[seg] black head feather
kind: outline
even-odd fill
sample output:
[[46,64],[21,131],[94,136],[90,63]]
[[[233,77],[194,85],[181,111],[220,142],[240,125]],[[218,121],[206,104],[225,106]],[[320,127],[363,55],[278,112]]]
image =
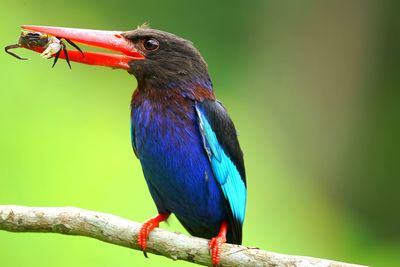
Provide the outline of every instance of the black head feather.
[[139,88],[156,88],[160,89],[181,87],[182,88],[195,83],[211,87],[211,83],[206,63],[198,51],[191,42],[168,32],[152,29],[146,25],[134,30],[123,33],[124,37],[132,41],[136,49],[144,55],[145,59],[141,60],[136,60],[129,62],[130,70],[128,71],[138,79]]

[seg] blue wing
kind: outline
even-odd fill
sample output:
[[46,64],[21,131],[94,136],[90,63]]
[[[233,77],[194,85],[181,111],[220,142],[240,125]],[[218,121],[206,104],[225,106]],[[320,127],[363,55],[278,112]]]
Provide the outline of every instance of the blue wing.
[[234,243],[241,244],[242,238],[242,226],[244,221],[246,204],[246,182],[243,155],[237,139],[237,134],[232,121],[223,106],[217,101],[206,100],[202,102],[197,102],[195,106],[198,117],[199,128],[203,139],[204,148],[209,158],[213,173],[223,193],[225,200],[225,204],[228,211],[230,228],[232,230]]

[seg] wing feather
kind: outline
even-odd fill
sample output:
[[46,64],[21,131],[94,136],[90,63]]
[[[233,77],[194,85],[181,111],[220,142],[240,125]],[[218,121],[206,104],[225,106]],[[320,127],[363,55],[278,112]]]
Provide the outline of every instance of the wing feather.
[[232,229],[234,243],[241,244],[242,238],[242,227],[245,215],[246,201],[246,179],[242,152],[237,138],[237,134],[232,121],[221,103],[217,101],[206,100],[202,102],[197,102],[195,106],[198,117],[199,128],[201,133],[205,150],[208,155],[212,168],[215,177],[225,198],[225,204],[228,211],[231,229]]

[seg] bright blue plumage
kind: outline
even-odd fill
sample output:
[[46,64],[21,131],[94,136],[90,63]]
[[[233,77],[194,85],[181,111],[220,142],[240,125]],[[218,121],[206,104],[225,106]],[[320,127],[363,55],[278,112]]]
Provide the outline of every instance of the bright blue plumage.
[[[194,235],[207,238],[211,238],[217,235],[222,221],[228,221],[231,226],[228,232],[227,239],[229,243],[241,243],[242,227],[245,212],[246,196],[245,178],[241,175],[234,163],[243,165],[243,161],[233,163],[232,158],[241,158],[241,154],[233,157],[223,147],[216,134],[210,123],[214,117],[214,122],[222,126],[227,123],[231,127],[224,127],[230,132],[223,138],[235,138],[224,143],[237,148],[240,153],[233,125],[222,106],[216,101],[204,101],[207,105],[196,101],[187,96],[176,95],[172,90],[159,91],[156,97],[136,93],[132,100],[132,142],[135,152],[140,160],[148,186],[159,213],[174,213],[188,231]],[[213,116],[207,116],[207,110],[210,115],[221,112],[223,122],[219,122],[220,118]],[[175,102],[171,103],[165,99],[172,99],[171,93]],[[211,104],[217,108],[209,108]]]

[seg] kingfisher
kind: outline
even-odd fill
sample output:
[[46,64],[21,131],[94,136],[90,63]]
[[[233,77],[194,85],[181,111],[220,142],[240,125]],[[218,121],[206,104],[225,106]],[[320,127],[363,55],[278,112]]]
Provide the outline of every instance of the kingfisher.
[[[242,244],[242,229],[245,216],[247,188],[243,154],[239,144],[236,129],[225,107],[216,98],[206,62],[191,42],[173,34],[143,26],[131,31],[109,31],[56,27],[24,25],[22,29],[43,33],[82,44],[106,49],[118,53],[110,53],[70,50],[67,55],[71,61],[92,65],[97,65],[123,69],[137,78],[137,86],[131,100],[131,141],[134,153],[140,161],[148,188],[158,212],[156,216],[145,221],[139,230],[137,242],[140,248],[146,255],[147,242],[149,233],[173,213],[188,232],[194,236],[210,239],[209,246],[213,266],[220,265],[222,243]],[[44,48],[34,47],[35,52],[43,52]],[[65,60],[66,55],[63,50],[59,56]]]

